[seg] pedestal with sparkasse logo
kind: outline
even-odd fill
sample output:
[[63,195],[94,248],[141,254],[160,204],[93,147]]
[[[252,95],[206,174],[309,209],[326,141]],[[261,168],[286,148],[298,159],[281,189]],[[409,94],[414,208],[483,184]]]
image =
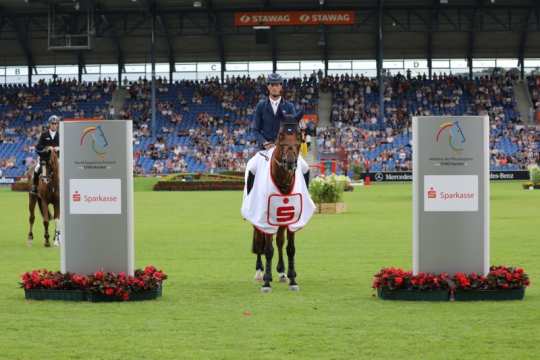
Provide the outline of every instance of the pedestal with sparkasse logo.
[[61,271],[85,274],[90,274],[98,270],[133,273],[134,267],[133,224],[133,187],[132,122],[124,120],[107,120],[105,121],[63,121],[60,125],[60,174],[61,230],[62,235],[61,250]]
[[457,272],[487,274],[489,269],[489,116],[463,116],[459,117],[433,116],[413,117],[413,272],[453,273]]

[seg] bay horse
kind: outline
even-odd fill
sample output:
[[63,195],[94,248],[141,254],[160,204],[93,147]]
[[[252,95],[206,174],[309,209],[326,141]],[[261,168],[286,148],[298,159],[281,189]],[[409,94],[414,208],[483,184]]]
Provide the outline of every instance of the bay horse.
[[[271,176],[274,180],[276,186],[282,194],[289,194],[293,190],[298,159],[301,143],[301,136],[296,124],[291,129],[290,124],[286,124],[280,128],[277,139],[276,146],[271,158],[270,171]],[[297,274],[295,270],[295,233],[289,230],[287,226],[282,226],[277,229],[276,242],[279,256],[276,270],[277,270],[280,282],[287,282],[287,277],[289,282],[289,289],[293,291],[299,291],[299,286],[296,280]],[[273,235],[264,233],[254,227],[253,233],[252,252],[257,255],[255,280],[264,282],[261,289],[262,292],[271,292],[272,270],[272,260],[274,252],[273,243]],[[285,231],[287,239],[287,248],[288,268],[286,276],[283,255],[283,248],[285,240]],[[263,267],[262,256],[264,253],[266,260],[266,265],[263,272]]]
[[60,237],[59,224],[60,209],[59,190],[59,166],[57,152],[49,148],[48,150],[50,154],[49,160],[42,164],[41,172],[38,183],[37,194],[29,193],[29,230],[27,242],[29,247],[32,245],[33,237],[33,226],[35,219],[35,206],[38,205],[43,219],[45,243],[44,244],[45,247],[50,247],[49,237],[49,222],[51,218],[51,214],[49,210],[49,204],[53,205],[53,218],[55,221],[55,229],[54,246],[59,246]]

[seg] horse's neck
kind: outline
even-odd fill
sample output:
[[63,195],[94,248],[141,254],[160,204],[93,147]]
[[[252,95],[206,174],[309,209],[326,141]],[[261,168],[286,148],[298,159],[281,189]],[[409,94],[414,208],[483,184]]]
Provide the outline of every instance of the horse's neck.
[[277,161],[282,160],[277,156],[280,155],[276,152],[278,151],[274,151],[271,161],[271,176],[275,181],[275,185],[279,188],[280,192],[286,194],[291,192],[294,185],[293,183],[294,179],[294,174],[287,171],[279,166],[278,167]]
[[49,163],[48,165],[50,172],[51,182],[51,186],[56,189],[59,187],[59,182],[58,163],[57,158],[51,158]]

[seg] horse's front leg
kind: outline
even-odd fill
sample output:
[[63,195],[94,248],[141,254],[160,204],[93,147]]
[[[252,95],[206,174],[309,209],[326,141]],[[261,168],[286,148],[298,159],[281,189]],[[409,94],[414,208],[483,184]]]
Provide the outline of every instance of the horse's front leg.
[[278,258],[277,270],[279,278],[279,282],[285,282],[287,281],[287,277],[285,273],[285,269],[283,255],[283,249],[285,234],[284,235],[286,227],[280,227],[278,230],[277,234],[276,241],[278,252],[279,260]]
[[265,273],[263,277],[264,283],[261,289],[262,292],[265,293],[271,292],[271,287],[270,283],[272,280],[272,261],[274,249],[273,246],[273,236],[270,234],[264,234],[265,244],[265,254],[266,260]]
[[253,241],[252,251],[256,256],[256,264],[255,266],[256,270],[254,278],[257,282],[263,282],[264,269],[262,261],[262,255],[264,252],[264,234],[260,232],[255,228],[253,230],[253,237],[252,241]]
[[46,247],[50,247],[49,237],[49,218],[50,220],[48,205],[46,201],[45,200],[41,200],[41,208],[43,220],[44,230],[44,235],[45,239],[44,246]]
[[35,221],[35,209],[37,201],[37,199],[34,195],[30,194],[29,197],[29,230],[27,240],[27,244],[28,246],[32,246],[33,238],[33,225]]
[[53,215],[55,222],[55,233],[53,245],[55,246],[59,246],[60,244],[60,229],[59,231],[60,226],[59,221],[60,223],[59,215],[60,217],[59,203],[55,201],[54,208],[54,215]]
[[297,275],[295,269],[295,233],[287,230],[287,245],[288,267],[289,289],[293,291],[298,291],[299,287],[296,281],[296,277]]

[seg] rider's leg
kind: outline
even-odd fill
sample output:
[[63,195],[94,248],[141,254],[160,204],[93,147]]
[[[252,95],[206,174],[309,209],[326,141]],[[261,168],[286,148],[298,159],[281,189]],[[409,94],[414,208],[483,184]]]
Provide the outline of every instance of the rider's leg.
[[37,190],[39,179],[39,175],[41,171],[41,163],[42,162],[38,161],[34,170],[33,176],[32,179],[32,184],[31,193],[33,194],[37,194]]

